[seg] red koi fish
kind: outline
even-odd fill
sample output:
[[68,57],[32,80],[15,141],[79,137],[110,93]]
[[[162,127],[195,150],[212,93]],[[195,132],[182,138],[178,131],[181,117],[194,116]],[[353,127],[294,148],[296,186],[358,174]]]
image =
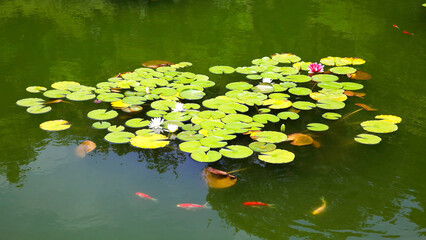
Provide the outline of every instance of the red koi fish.
[[177,208],[178,207],[190,210],[191,209],[208,208],[207,205],[207,203],[206,203],[203,205],[194,204],[188,203],[180,203],[182,204],[177,204]]
[[413,35],[415,34],[405,31],[403,31],[404,34]]
[[136,195],[142,198],[148,199],[153,201],[157,201],[157,199],[153,198],[150,196],[141,192],[136,192]]
[[269,204],[261,202],[246,202],[242,204],[246,206],[259,207],[263,206],[268,207],[273,207],[273,204]]
[[400,28],[396,25],[394,24],[393,24],[392,26],[398,29]]

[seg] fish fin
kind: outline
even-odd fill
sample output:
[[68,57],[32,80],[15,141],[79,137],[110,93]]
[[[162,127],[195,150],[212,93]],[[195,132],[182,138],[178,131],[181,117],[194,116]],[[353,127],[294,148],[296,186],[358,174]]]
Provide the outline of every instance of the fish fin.
[[207,205],[209,204],[207,201],[203,206],[203,208],[210,208],[212,207]]

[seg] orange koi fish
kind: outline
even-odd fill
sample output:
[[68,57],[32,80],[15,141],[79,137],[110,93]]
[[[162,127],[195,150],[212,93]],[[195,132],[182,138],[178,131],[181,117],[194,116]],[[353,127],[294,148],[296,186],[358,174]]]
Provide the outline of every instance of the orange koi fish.
[[136,192],[136,195],[142,198],[148,199],[153,201],[157,201],[157,199],[153,198],[150,196],[141,192]]
[[413,35],[415,34],[405,31],[403,31],[404,34]]
[[182,204],[177,204],[177,208],[178,207],[190,210],[191,209],[208,208],[207,205],[209,203],[206,203],[203,205],[194,204],[190,203],[180,203]]
[[269,207],[273,207],[273,204],[269,204],[261,202],[244,202],[243,205],[247,206],[258,207],[262,206]]
[[392,26],[398,29],[400,28],[396,25],[394,24],[393,24]]
[[316,215],[324,211],[326,207],[326,202],[324,198],[322,196],[321,200],[322,202],[322,206],[321,206],[312,212],[313,215]]

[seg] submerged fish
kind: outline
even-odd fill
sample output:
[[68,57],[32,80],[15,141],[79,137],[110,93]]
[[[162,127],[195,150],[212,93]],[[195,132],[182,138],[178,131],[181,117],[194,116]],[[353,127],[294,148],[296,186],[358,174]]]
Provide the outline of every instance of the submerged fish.
[[186,209],[191,209],[204,208],[208,208],[207,204],[209,203],[205,203],[204,205],[195,204],[187,203],[180,203],[182,204],[177,204],[177,208],[178,207]]
[[157,201],[157,199],[153,198],[150,196],[141,192],[136,192],[136,195],[142,198],[148,199],[153,201]]
[[398,26],[394,24],[395,25],[391,25],[394,27],[399,29],[399,27]]
[[326,207],[326,202],[324,198],[322,196],[321,200],[322,202],[322,206],[316,209],[311,213],[314,215],[316,215],[324,211]]
[[415,34],[405,31],[403,31],[404,34],[413,35]]
[[261,202],[246,202],[244,203],[243,204],[243,205],[248,206],[260,207],[261,206],[269,207],[273,207],[273,204],[269,204]]

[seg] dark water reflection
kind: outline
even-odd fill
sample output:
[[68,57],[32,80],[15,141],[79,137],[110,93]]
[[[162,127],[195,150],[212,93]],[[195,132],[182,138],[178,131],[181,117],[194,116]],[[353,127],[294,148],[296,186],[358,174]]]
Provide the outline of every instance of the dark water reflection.
[[[0,156],[0,231],[9,239],[125,239],[143,236],[148,239],[416,239],[426,238],[426,222],[424,215],[426,200],[423,147],[426,135],[423,69],[425,52],[424,31],[425,10],[417,1],[347,1],[327,0],[279,1],[275,0],[159,1],[93,1],[5,0],[0,3],[0,26],[3,32],[0,36],[0,57],[1,81],[4,91],[0,96],[3,112],[0,116],[1,151]],[[372,74],[374,79],[365,83],[366,103],[380,109],[380,114],[394,114],[404,118],[397,133],[384,136],[379,146],[362,146],[349,141],[360,132],[358,122],[375,117],[375,113],[362,112],[341,123],[334,123],[327,134],[317,136],[322,148],[281,146],[296,153],[297,157],[293,163],[278,166],[261,163],[254,157],[242,160],[225,159],[208,165],[222,170],[249,169],[234,174],[239,178],[237,184],[229,189],[207,189],[199,173],[207,165],[192,161],[188,155],[177,149],[177,142],[159,150],[139,150],[127,145],[111,145],[103,140],[104,133],[90,128],[92,121],[86,118],[87,111],[103,106],[92,103],[56,104],[47,115],[30,115],[15,104],[16,100],[32,95],[23,90],[30,85],[48,86],[59,80],[75,81],[92,86],[118,73],[135,69],[145,60],[162,59],[195,63],[188,71],[209,75],[216,83],[216,87],[207,91],[210,96],[224,92],[227,82],[241,80],[241,76],[213,76],[206,70],[213,65],[247,66],[251,60],[277,52],[293,52],[307,61],[316,61],[325,56],[357,56],[368,60],[363,70]],[[42,121],[67,118],[73,125],[69,131],[48,134],[37,127]],[[98,148],[82,160],[74,156],[74,149],[81,142],[89,139],[97,143]],[[182,202],[203,203],[209,201],[211,208],[198,211],[183,211],[174,206]],[[287,125],[288,131],[299,131],[309,122],[320,118],[305,113],[305,120]],[[275,204],[275,208],[259,209],[242,206],[244,201],[260,201]],[[159,199],[157,205],[134,197],[135,191],[144,191]],[[322,195],[327,200],[327,209],[322,215],[314,216],[310,213],[320,205]],[[349,99],[343,114],[357,109],[352,105],[361,99]],[[413,32],[414,36],[402,35],[402,30]],[[393,28],[392,24],[400,26],[400,30]]]

